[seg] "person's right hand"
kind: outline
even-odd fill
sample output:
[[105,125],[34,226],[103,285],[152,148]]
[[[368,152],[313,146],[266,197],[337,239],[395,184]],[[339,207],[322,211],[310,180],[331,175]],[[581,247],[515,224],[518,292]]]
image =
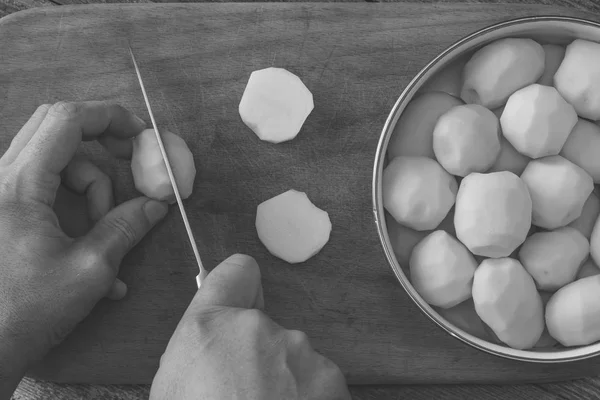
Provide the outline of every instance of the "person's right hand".
[[181,320],[161,359],[160,366],[152,384],[150,400],[345,400],[351,399],[343,374],[335,364],[314,350],[303,332],[284,329],[259,310],[264,304],[259,267],[253,258],[239,254],[230,257],[213,270],[204,281]]

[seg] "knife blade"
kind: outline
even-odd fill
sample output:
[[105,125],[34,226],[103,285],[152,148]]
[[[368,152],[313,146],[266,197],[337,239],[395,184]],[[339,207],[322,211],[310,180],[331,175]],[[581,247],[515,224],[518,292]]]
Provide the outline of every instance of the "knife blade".
[[161,153],[176,199],[191,246],[200,272],[196,277],[196,283],[198,288],[200,288],[207,272],[202,263],[196,243],[180,194],[171,166],[170,162],[155,120],[147,93],[143,82],[138,64],[132,49],[129,47],[130,54],[141,89],[144,99],[152,124],[158,143]]

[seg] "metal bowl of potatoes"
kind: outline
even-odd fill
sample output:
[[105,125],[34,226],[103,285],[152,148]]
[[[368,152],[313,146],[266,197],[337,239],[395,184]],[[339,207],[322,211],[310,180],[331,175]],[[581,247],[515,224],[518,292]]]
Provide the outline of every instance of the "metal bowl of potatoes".
[[548,16],[514,19],[482,29],[453,44],[423,68],[405,88],[389,114],[378,143],[373,174],[373,204],[375,219],[384,253],[400,284],[423,313],[449,334],[475,348],[500,357],[536,363],[558,363],[586,359],[600,354],[600,270],[596,264],[600,254],[600,227],[595,229],[600,209],[598,185],[600,177],[600,103],[600,24],[584,19]]

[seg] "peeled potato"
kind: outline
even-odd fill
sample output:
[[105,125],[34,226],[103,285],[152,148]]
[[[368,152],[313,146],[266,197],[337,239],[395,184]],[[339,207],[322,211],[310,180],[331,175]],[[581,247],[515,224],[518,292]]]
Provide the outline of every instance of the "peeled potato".
[[545,56],[545,65],[543,74],[538,81],[539,84],[549,86],[553,86],[554,82],[554,76],[563,60],[565,55],[566,50],[564,46],[553,44],[547,44],[542,46],[544,50]]
[[600,217],[595,220],[594,227],[590,239],[590,251],[591,257],[596,264],[596,265],[600,265]]
[[596,194],[592,192],[584,204],[580,217],[574,221],[569,224],[569,226],[575,228],[580,232],[589,240],[591,236],[595,223],[600,213],[600,200]]
[[541,45],[531,39],[515,38],[507,38],[494,41],[478,50],[467,63],[463,73],[464,81],[460,97],[467,103],[473,103],[482,105],[490,109],[494,109],[503,105],[511,94],[524,87],[537,81],[542,75],[544,69],[545,59],[544,51]]
[[600,63],[600,43],[579,39],[577,39],[567,46],[564,58],[559,68],[554,77],[554,82],[555,86],[564,98],[573,105],[579,116],[592,120],[600,120],[600,70],[598,66]]
[[425,82],[424,86],[419,90],[423,92],[429,92],[433,91],[444,92],[456,97],[459,99],[462,85],[462,74],[466,60],[461,58],[453,62],[446,66]]
[[[148,197],[161,201],[175,202],[176,198],[162,156],[158,142],[153,129],[146,129],[133,140],[133,151],[131,163],[131,168],[136,189]],[[162,131],[161,138],[167,155],[182,199],[188,198],[192,192],[196,172],[193,155],[182,138],[168,131]]]
[[521,176],[528,188],[532,201],[532,221],[534,225],[547,229],[555,229],[569,224],[581,216],[584,204],[593,190],[593,180],[583,169],[560,156],[550,156],[533,160],[528,164]]
[[[557,343],[556,339],[553,338],[549,333],[544,323],[544,330],[540,338],[536,344],[535,344],[534,348],[547,348],[554,347]],[[539,292],[544,308],[544,316],[545,314],[545,308],[553,293],[542,291]]]
[[256,227],[259,238],[271,254],[291,264],[304,262],[319,252],[329,240],[332,226],[328,213],[320,209],[313,204],[305,193],[294,190],[290,190],[261,203],[257,208],[256,221]]
[[519,252],[519,258],[522,264],[536,282],[538,288],[547,291],[554,291],[559,289],[574,280],[580,267],[589,255],[589,242],[579,231],[570,227],[563,227],[552,231],[536,233],[526,239]]
[[402,267],[408,269],[409,265],[410,256],[414,248],[422,239],[428,235],[428,231],[417,231],[396,222],[393,217],[387,218],[387,222],[388,235],[397,260]]
[[521,153],[532,158],[538,158],[546,156],[559,154],[571,131],[577,122],[577,115],[573,107],[563,99],[555,88],[536,84],[532,84],[515,92],[509,97],[500,119],[503,134],[510,143]]
[[472,173],[463,179],[457,194],[454,221],[457,238],[466,245],[473,254],[486,257],[507,257],[520,245],[524,242],[530,228],[532,203],[527,187],[519,177],[507,171],[484,174]]
[[546,324],[550,335],[564,346],[574,346],[587,345],[600,340],[600,274],[575,281],[557,291],[548,302],[545,314]]
[[443,92],[426,92],[417,96],[410,102],[402,113],[396,125],[388,146],[388,154],[390,158],[401,156],[421,156],[434,158],[433,143],[433,131],[439,117],[454,106],[464,104],[461,100]]
[[471,291],[473,275],[477,265],[476,261],[463,244],[443,230],[439,230],[430,234],[415,246],[410,257],[410,277],[412,285],[428,304],[444,308],[450,308],[471,297]]
[[437,310],[439,314],[449,322],[466,332],[478,338],[491,341],[492,339],[486,327],[481,319],[477,314],[475,308],[472,298],[470,298],[453,307],[447,309],[441,308]]
[[579,119],[570,134],[562,149],[560,155],[582,168],[591,176],[596,184],[600,184],[600,126],[583,119]]
[[600,275],[600,269],[596,264],[590,257],[581,267],[578,272],[576,278],[577,280],[592,276],[599,275]]
[[272,67],[252,72],[239,105],[239,113],[243,121],[261,140],[274,143],[289,141],[295,138],[314,107],[312,94],[298,77],[285,69]]
[[385,169],[383,175],[383,203],[385,208],[394,218],[398,222],[418,231],[435,229],[447,215],[454,203],[458,186],[455,178],[446,171],[434,160],[424,157],[407,157],[401,156],[393,159]]
[[526,167],[528,163],[531,159],[528,157],[518,152],[502,134],[500,141],[501,150],[495,162],[487,172],[509,171],[517,175],[520,175]]
[[434,153],[439,163],[451,174],[463,177],[472,172],[485,172],[494,164],[501,150],[498,119],[493,112],[482,106],[475,104],[469,104],[454,107],[442,115],[437,121],[433,134],[433,141]]
[[510,258],[485,259],[477,269],[474,275],[472,295],[477,313],[480,317],[494,332],[502,342],[516,349],[527,349],[532,347],[539,341],[544,329],[543,303],[532,278],[518,261]]

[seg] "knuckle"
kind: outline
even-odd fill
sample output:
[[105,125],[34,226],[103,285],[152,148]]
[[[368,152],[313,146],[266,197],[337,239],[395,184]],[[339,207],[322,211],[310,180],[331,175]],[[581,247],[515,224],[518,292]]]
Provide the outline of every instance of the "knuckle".
[[241,321],[240,322],[245,328],[251,331],[260,331],[263,326],[264,326],[266,322],[268,317],[261,311],[257,309],[249,309],[243,311],[240,316]]
[[81,262],[83,268],[88,270],[92,270],[98,272],[105,271],[107,274],[106,278],[108,281],[111,277],[111,274],[109,274],[112,270],[109,265],[109,261],[105,253],[98,249],[93,248],[89,249],[85,249],[84,253],[81,256],[76,258]]
[[111,231],[116,233],[124,241],[128,248],[132,248],[137,242],[137,235],[136,231],[132,225],[125,218],[121,217],[116,217],[112,218],[106,218],[100,221]]
[[66,119],[74,119],[79,114],[81,107],[78,103],[61,101],[52,105],[48,110],[48,114],[61,118]]
[[36,110],[36,113],[47,113],[53,105],[47,103],[39,106],[38,107]]

